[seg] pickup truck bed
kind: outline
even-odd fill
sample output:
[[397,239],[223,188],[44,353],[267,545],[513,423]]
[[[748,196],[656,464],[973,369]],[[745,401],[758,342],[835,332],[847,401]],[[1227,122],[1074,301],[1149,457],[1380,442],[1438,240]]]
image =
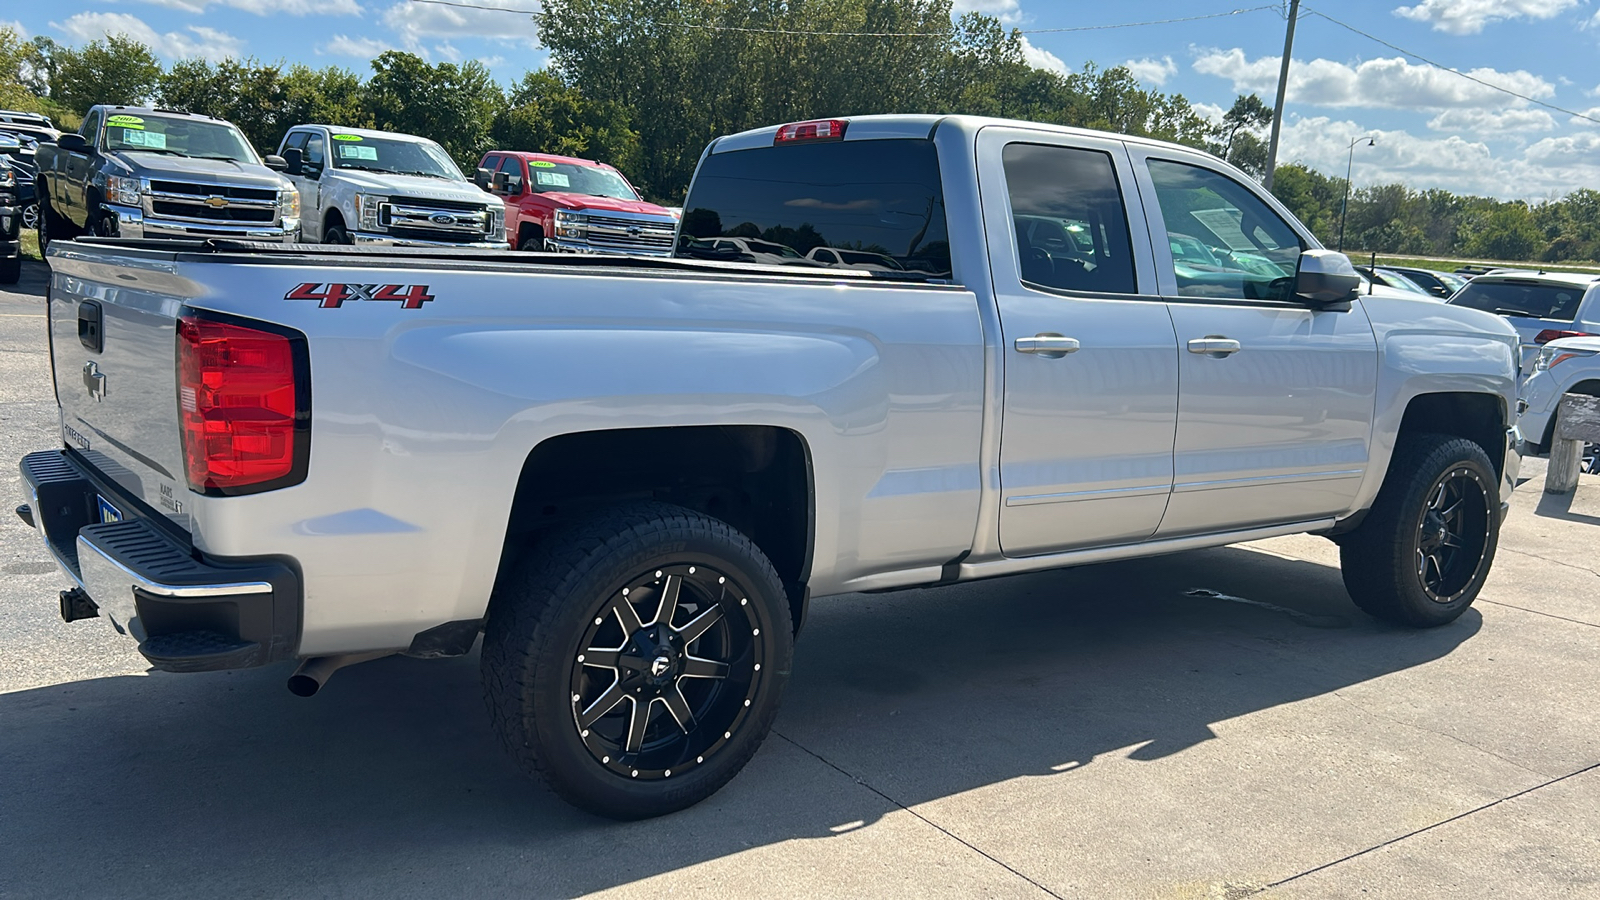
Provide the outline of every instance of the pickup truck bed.
[[809,596],[926,586],[1311,531],[1337,539],[1353,600],[1376,616],[1417,626],[1444,624],[1468,608],[1488,574],[1504,502],[1515,479],[1516,334],[1497,317],[1429,301],[1357,296],[1348,260],[1324,250],[1281,207],[1224,164],[1184,148],[1069,129],[953,117],[874,117],[789,125],[722,139],[708,148],[686,203],[677,259],[647,259],[399,249],[76,241],[51,246],[50,330],[64,445],[23,460],[31,518],[82,590],[63,598],[64,617],[107,615],[162,668],[221,668],[300,658],[294,689],[309,694],[338,666],[394,651],[432,657],[466,653],[480,635],[489,709],[510,751],[574,803],[618,818],[660,814],[709,796],[755,752],[772,721]]

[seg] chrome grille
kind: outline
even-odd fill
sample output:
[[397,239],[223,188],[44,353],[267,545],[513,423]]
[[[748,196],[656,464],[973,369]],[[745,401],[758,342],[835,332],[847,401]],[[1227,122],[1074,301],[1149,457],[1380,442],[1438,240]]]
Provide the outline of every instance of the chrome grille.
[[204,223],[236,222],[274,224],[278,218],[278,192],[272,189],[232,185],[192,183],[166,180],[151,180],[142,200],[145,214],[159,219]]
[[672,250],[675,222],[657,219],[599,215],[591,212],[587,214],[588,244],[598,248],[622,250]]
[[412,236],[445,240],[474,240],[488,232],[490,219],[488,211],[484,207],[446,201],[412,200],[397,199],[380,206],[380,222],[391,230]]

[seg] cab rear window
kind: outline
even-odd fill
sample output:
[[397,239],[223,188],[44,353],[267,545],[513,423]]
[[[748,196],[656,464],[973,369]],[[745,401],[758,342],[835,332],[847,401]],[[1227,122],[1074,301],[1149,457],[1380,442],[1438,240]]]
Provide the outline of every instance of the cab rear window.
[[949,241],[936,149],[930,140],[890,139],[793,144],[712,154],[700,165],[686,202],[676,256],[782,265],[800,268],[842,268],[868,272],[883,278],[948,278],[951,273]]

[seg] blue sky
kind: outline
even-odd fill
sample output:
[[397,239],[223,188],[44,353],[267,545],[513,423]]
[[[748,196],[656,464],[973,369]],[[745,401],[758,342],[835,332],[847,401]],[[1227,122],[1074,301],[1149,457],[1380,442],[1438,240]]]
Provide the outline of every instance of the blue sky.
[[[1507,198],[1545,199],[1582,187],[1600,188],[1600,126],[1429,66],[1311,13],[1318,11],[1406,50],[1538,101],[1600,118],[1600,3],[1578,0],[1304,0],[1297,30],[1281,161],[1297,161],[1341,175],[1351,139],[1373,134],[1378,145],[1355,148],[1355,184],[1392,182]],[[409,49],[435,61],[480,58],[506,83],[546,61],[530,16],[394,0],[59,0],[11,7],[0,22],[74,45],[115,31],[141,38],[167,57],[247,55],[320,65],[338,64],[366,72],[369,58],[387,48]],[[1272,0],[1124,0],[1120,3],[1050,2],[1043,0],[957,0],[958,9],[982,9],[1025,31],[1035,65],[1073,70],[1083,63],[1129,64],[1145,85],[1183,94],[1209,114],[1219,114],[1239,92],[1256,92],[1272,103],[1285,27],[1282,5],[1254,10]],[[1201,16],[1247,10],[1204,20],[1087,31],[1051,30]],[[474,0],[534,11],[538,0]]]

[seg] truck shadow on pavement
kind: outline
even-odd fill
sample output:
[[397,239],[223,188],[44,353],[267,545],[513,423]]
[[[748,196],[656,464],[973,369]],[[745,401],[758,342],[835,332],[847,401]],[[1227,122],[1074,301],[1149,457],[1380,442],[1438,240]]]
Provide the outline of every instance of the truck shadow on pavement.
[[[393,658],[345,670],[309,702],[287,694],[285,666],[235,673],[106,678],[0,694],[0,896],[567,896],[612,887],[782,841],[822,838],[897,810],[1008,780],[1074,770],[1090,775],[1102,754],[1157,760],[1206,742],[1218,722],[1339,690],[1443,657],[1476,633],[1482,621],[1474,610],[1446,628],[1417,632],[1381,626],[1350,605],[1336,569],[1239,547],[935,589],[818,600],[797,648],[795,673],[774,735],[745,772],[711,800],[664,821],[617,824],[575,811],[524,777],[504,755],[486,724],[473,657],[433,662]],[[732,894],[760,893],[758,886],[723,885]]]

